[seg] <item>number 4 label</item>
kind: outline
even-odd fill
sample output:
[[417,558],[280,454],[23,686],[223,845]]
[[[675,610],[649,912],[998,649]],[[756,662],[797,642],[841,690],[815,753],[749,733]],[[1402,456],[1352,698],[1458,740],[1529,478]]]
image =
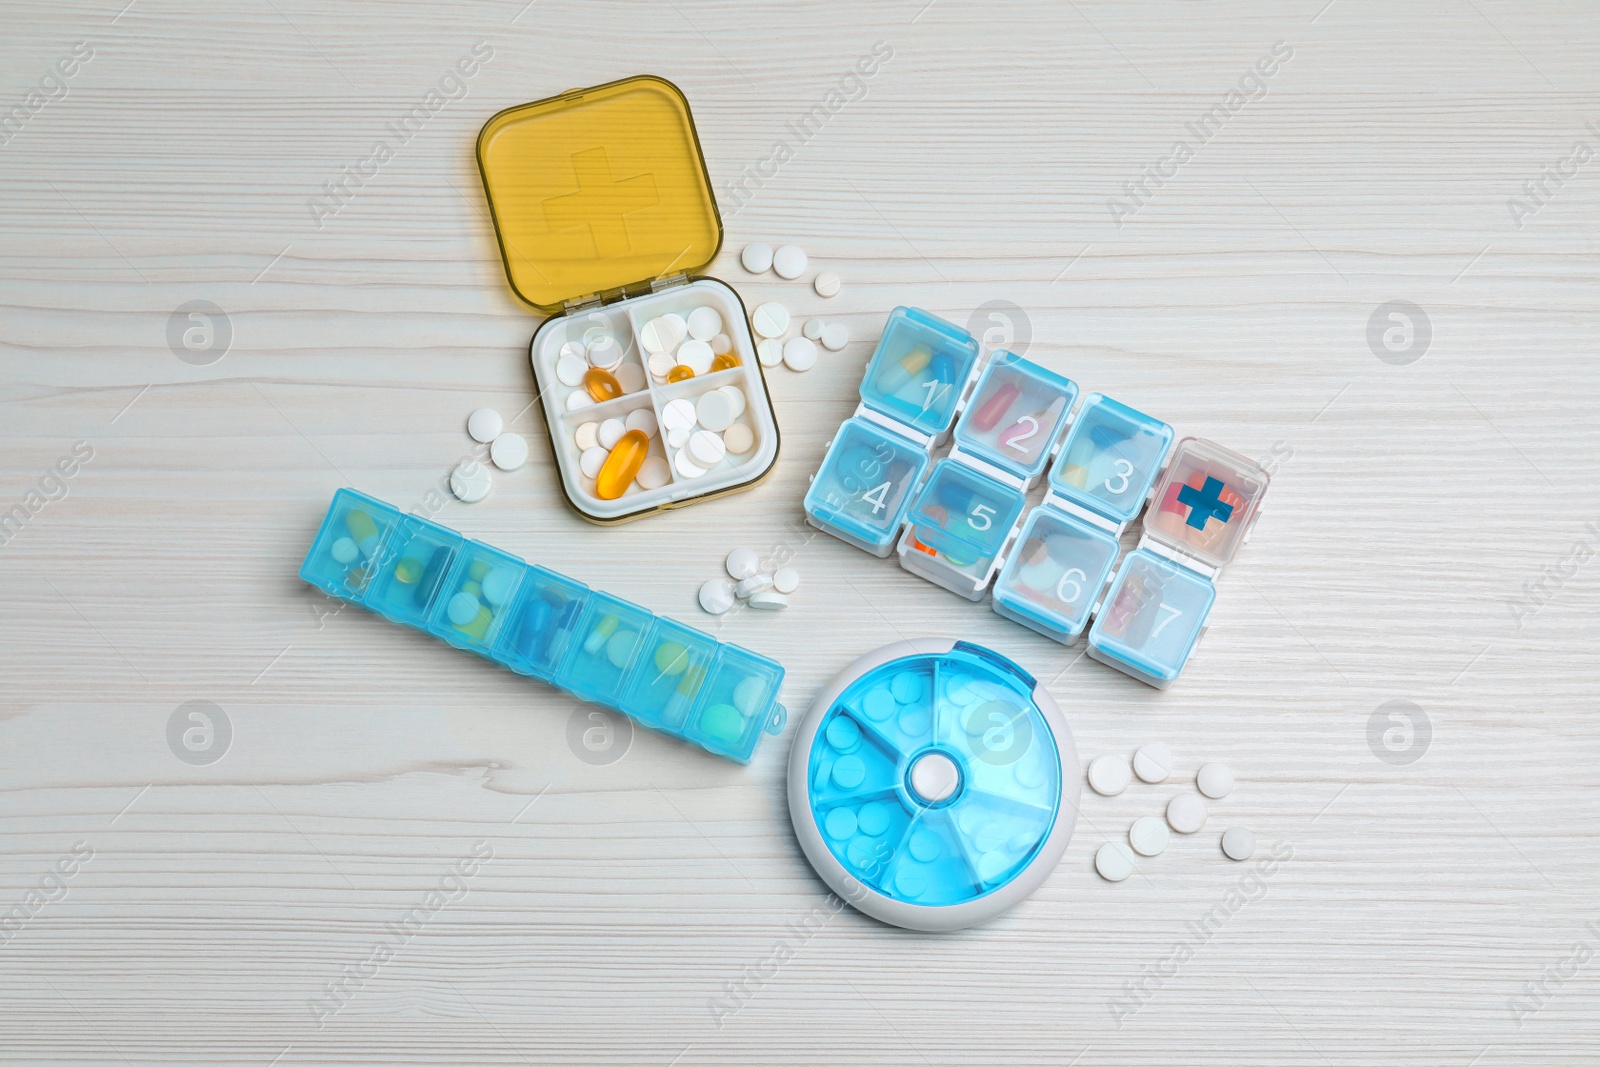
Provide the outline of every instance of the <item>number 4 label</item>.
[[887,494],[891,486],[891,482],[886,481],[863,494],[862,500],[873,505],[873,514],[876,515],[887,506],[886,500]]

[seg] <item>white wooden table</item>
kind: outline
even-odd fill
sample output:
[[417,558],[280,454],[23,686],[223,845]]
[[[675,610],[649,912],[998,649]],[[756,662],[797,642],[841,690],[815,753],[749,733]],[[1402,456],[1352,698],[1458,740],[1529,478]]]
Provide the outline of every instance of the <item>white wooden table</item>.
[[[5,143],[0,146],[0,513],[23,507],[0,548],[0,1058],[9,1063],[406,1064],[1591,1064],[1600,1053],[1596,823],[1600,373],[1595,367],[1600,16],[1580,0],[986,5],[916,0],[880,5],[473,3],[335,7],[295,0],[226,5],[10,2],[0,17]],[[641,730],[613,763],[584,763],[568,742],[572,700],[353,609],[333,615],[295,573],[331,491],[346,484],[411,507],[466,453],[465,415],[495,405],[534,439],[534,461],[479,506],[443,508],[444,523],[694,624],[693,591],[731,547],[793,548],[806,582],[786,615],[739,614],[720,634],[782,660],[795,715],[833,671],[896,635],[945,634],[986,643],[1049,682],[1087,756],[1163,739],[1179,754],[1179,779],[1087,801],[1070,851],[1043,890],[989,927],[936,938],[833,912],[791,833],[783,790],[787,735],[743,769]],[[962,323],[992,299],[1025,308],[1029,358],[1277,467],[1267,515],[1223,586],[1208,639],[1182,681],[1160,694],[802,525],[799,501],[890,308],[915,304]],[[506,288],[470,154],[476,130],[498,108],[642,71],[670,77],[689,95],[726,218],[727,246],[711,270],[745,295],[850,324],[853,343],[806,375],[770,375],[785,446],[772,479],[751,493],[612,530],[586,525],[561,504],[532,399],[526,344],[536,321]],[[1205,828],[1116,885],[1094,875],[1092,851],[1165,802],[1206,759],[1228,761],[1241,781]],[[747,240],[795,240],[846,282],[835,300],[737,266]],[[492,52],[360,186],[346,177],[479,41]],[[169,748],[168,720],[193,700],[216,705],[230,726],[222,759],[191,765]],[[169,342],[169,319],[192,300],[222,309],[199,353]],[[1247,824],[1282,863],[1231,864],[1216,848],[1224,827]],[[729,187],[782,139],[793,157],[737,197]],[[1379,316],[1396,299],[1422,308],[1430,336]],[[881,40],[893,53],[869,80],[845,77]],[[1427,732],[1388,717],[1390,700],[1419,707]]]

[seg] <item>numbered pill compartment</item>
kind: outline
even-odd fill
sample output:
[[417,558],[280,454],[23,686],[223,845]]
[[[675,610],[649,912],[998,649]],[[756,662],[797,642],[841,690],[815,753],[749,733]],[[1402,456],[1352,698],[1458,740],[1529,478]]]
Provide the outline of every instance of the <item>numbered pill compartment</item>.
[[515,598],[528,567],[521,559],[478,542],[467,541],[462,546],[436,597],[428,622],[429,632],[456,647],[488,656],[515,603]]
[[622,709],[647,726],[680,732],[690,712],[695,706],[706,686],[708,671],[714,662],[720,646],[705,633],[658,616],[629,679],[622,700]]
[[905,424],[919,433],[937,438],[949,429],[979,354],[978,342],[965,331],[920,309],[897,307],[890,315],[860,387],[861,398],[869,408]]
[[384,546],[392,530],[401,518],[401,513],[388,505],[352,490],[342,489],[336,492],[300,571],[302,579],[331,595],[358,599],[364,594],[381,563]]
[[841,426],[807,492],[803,506],[810,523],[855,546],[880,557],[889,555],[918,483],[929,464],[928,452],[905,438],[892,433],[868,419],[855,416]]
[[1072,644],[1081,635],[1120,552],[1117,539],[1108,531],[1047,508],[1036,508],[1027,518],[1015,546],[996,581],[993,592],[994,611],[1064,644]]
[[684,736],[712,752],[742,761],[747,760],[764,731],[774,732],[782,727],[782,721],[773,719],[783,669],[774,662],[735,646],[723,645],[707,677],[701,693],[683,731]]
[[553,679],[569,646],[590,592],[587,586],[539,566],[528,567],[494,645],[492,656],[515,672],[548,681]]
[[1119,523],[1126,523],[1139,513],[1175,435],[1169,425],[1097,392],[1086,399],[1050,473],[1051,492]]
[[993,558],[999,553],[1025,505],[1025,496],[1017,486],[1004,484],[973,468],[945,457],[937,462],[918,496],[910,516],[912,528],[918,541],[943,553],[956,565],[962,566]]
[[444,583],[465,541],[459,534],[415,516],[404,516],[395,526],[386,544],[381,564],[369,588],[365,606],[396,623],[424,629]]
[[554,682],[581,698],[608,706],[616,706],[623,682],[647,641],[653,616],[642,608],[607,594],[595,592],[591,594],[569,641],[569,646]]
[[953,437],[959,450],[1016,474],[1031,484],[1048,463],[1053,447],[1070,416],[1079,391],[1075,382],[1004,350],[996,354],[981,377],[956,426]]
[[1229,563],[1250,532],[1269,484],[1269,476],[1256,462],[1214,443],[1191,437],[1180,441],[1157,488],[1144,520],[1145,533],[1152,539],[1194,557],[1210,567],[1219,568]]
[[1215,588],[1208,579],[1143,547],[1127,554],[1088,634],[1089,655],[1161,689],[1180,675],[1200,636],[1215,597]]

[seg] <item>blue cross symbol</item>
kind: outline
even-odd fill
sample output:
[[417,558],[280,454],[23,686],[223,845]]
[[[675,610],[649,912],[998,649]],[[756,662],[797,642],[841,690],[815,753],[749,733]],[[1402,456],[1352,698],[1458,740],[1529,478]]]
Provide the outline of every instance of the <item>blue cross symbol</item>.
[[1234,510],[1233,505],[1220,501],[1220,493],[1224,486],[1224,482],[1214,477],[1207,476],[1202,489],[1197,490],[1188,485],[1183,486],[1177,497],[1177,501],[1192,508],[1185,524],[1203,531],[1210,518],[1214,516],[1224,523],[1228,522]]

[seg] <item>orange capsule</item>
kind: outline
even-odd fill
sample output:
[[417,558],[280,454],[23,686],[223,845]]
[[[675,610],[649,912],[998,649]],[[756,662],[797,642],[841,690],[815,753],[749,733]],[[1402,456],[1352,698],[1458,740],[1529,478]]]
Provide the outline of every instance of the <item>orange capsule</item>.
[[597,403],[607,401],[624,395],[622,386],[615,376],[605,369],[598,367],[591,367],[584,375],[583,384],[590,397]]
[[601,499],[610,500],[619,498],[634,480],[648,455],[649,439],[642,430],[634,429],[623,434],[604,461],[596,477],[596,495]]
[[685,365],[680,364],[673,367],[669,372],[667,376],[667,382],[673,383],[691,379],[695,376],[693,370]]
[[738,357],[732,351],[714,356],[711,366],[711,371],[715,372],[734,368],[741,365]]

